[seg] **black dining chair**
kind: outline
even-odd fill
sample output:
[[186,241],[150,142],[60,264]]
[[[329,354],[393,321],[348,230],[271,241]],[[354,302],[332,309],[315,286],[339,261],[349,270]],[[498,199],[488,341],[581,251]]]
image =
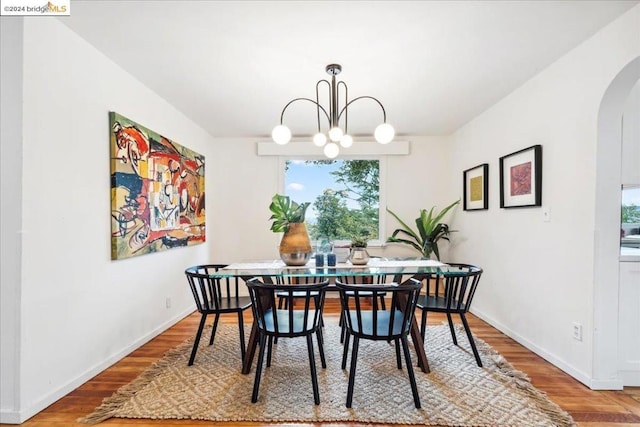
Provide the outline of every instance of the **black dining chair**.
[[[257,402],[267,340],[271,341],[275,338],[285,338],[306,337],[311,375],[314,401],[317,406],[320,402],[319,392],[312,336],[316,333],[322,367],[326,368],[322,334],[320,323],[328,280],[318,283],[307,284],[265,283],[258,278],[252,278],[247,283],[252,302],[252,309],[259,336],[259,352],[254,383],[252,398],[253,403]],[[277,298],[286,298],[286,308],[278,308]],[[272,346],[269,345],[269,354]],[[295,299],[299,304],[294,304]]]
[[[346,406],[351,409],[355,383],[355,375],[360,339],[394,341],[396,353],[396,360],[398,369],[402,369],[402,365],[400,353],[400,345],[402,345],[408,374],[413,396],[415,407],[420,408],[421,406],[408,345],[408,336],[413,320],[416,302],[421,288],[421,282],[412,278],[401,285],[394,283],[377,285],[365,284],[356,285],[343,283],[338,279],[335,284],[339,288],[342,309],[347,333],[343,353],[342,365],[344,370],[346,365],[347,351],[349,338],[353,336],[353,342],[347,395]],[[391,295],[390,310],[382,310],[378,301],[382,293]]]
[[205,323],[208,315],[215,314],[209,345],[213,345],[220,314],[231,313],[236,313],[238,317],[241,357],[242,362],[246,357],[243,312],[251,307],[251,297],[240,295],[239,286],[241,279],[237,277],[213,278],[209,274],[220,271],[226,264],[207,264],[187,268],[185,273],[196,304],[197,309],[201,316],[193,347],[188,364],[189,366],[193,365]]
[[452,314],[458,314],[461,319],[474,356],[478,366],[482,368],[482,362],[478,352],[467,320],[465,315],[469,310],[483,271],[481,268],[468,264],[450,263],[442,269],[447,271],[443,274],[437,273],[415,276],[425,282],[425,292],[418,297],[416,309],[422,311],[420,331],[423,341],[425,337],[428,312],[437,312],[446,314],[452,338],[454,345],[458,345],[452,318]]

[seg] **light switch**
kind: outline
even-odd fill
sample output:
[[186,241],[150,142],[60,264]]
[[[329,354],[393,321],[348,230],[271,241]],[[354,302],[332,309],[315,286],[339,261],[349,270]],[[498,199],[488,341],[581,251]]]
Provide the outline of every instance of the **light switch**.
[[543,208],[542,206],[543,221],[546,222],[550,222],[550,211],[549,207],[544,206]]

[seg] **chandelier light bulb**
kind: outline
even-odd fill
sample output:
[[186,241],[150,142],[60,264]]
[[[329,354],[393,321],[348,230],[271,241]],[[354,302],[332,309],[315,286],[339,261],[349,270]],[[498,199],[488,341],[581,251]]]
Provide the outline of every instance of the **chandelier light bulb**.
[[334,142],[339,142],[343,135],[343,130],[336,126],[332,127],[329,131],[329,139]]
[[326,157],[332,159],[337,157],[339,153],[339,145],[334,142],[330,142],[324,146],[324,153]]
[[390,143],[393,139],[395,135],[395,130],[391,125],[387,123],[383,123],[376,127],[374,134],[374,136],[377,142],[382,144],[386,144]]
[[318,132],[313,137],[313,142],[316,146],[321,147],[325,145],[327,141],[326,135],[322,133]]
[[347,148],[351,147],[353,144],[353,139],[351,135],[345,134],[340,140],[340,146]]
[[280,145],[284,145],[288,143],[291,139],[291,132],[287,126],[281,124],[274,127],[272,131],[272,138],[274,142]]

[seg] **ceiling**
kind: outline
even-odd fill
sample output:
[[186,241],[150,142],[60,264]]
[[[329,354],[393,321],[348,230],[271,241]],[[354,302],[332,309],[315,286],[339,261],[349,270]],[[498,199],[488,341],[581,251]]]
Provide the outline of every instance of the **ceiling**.
[[[347,82],[350,98],[367,94],[381,100],[397,135],[441,135],[453,132],[639,2],[635,1],[223,1],[100,1],[73,0],[69,17],[57,18],[213,136],[267,138],[287,101],[299,97],[315,98],[315,83],[328,77],[324,66],[334,62],[344,66],[338,79]],[[356,136],[370,134],[382,120],[381,110],[373,101],[359,100],[349,108],[349,131]],[[289,107],[283,121],[298,135],[312,135],[316,126],[316,111],[311,103],[300,102]]]

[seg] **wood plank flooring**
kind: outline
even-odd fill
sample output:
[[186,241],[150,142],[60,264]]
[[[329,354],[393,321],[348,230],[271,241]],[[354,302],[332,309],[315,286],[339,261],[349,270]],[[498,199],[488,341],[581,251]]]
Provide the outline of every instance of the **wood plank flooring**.
[[[516,368],[526,373],[537,388],[545,392],[551,400],[570,413],[580,427],[617,427],[640,426],[640,388],[627,388],[623,391],[592,391],[554,366],[528,350],[486,323],[469,314],[469,321],[473,332],[499,352]],[[194,313],[61,399],[21,425],[28,427],[52,427],[85,426],[74,420],[89,413],[115,391],[135,378],[152,363],[161,357],[168,350],[181,343],[195,334],[200,316]],[[104,426],[141,427],[180,426],[233,426],[250,427],[269,426],[269,423],[216,423],[203,421],[111,419],[99,424]],[[325,321],[338,324],[339,303],[337,299],[327,298],[325,309]],[[370,424],[346,423],[313,423],[302,426],[344,427],[371,426]],[[444,316],[430,315],[429,324],[439,324],[445,320]],[[221,321],[225,323],[237,323],[236,316],[222,316]],[[249,313],[244,322],[250,326],[251,318]],[[297,424],[277,424],[292,426]]]

